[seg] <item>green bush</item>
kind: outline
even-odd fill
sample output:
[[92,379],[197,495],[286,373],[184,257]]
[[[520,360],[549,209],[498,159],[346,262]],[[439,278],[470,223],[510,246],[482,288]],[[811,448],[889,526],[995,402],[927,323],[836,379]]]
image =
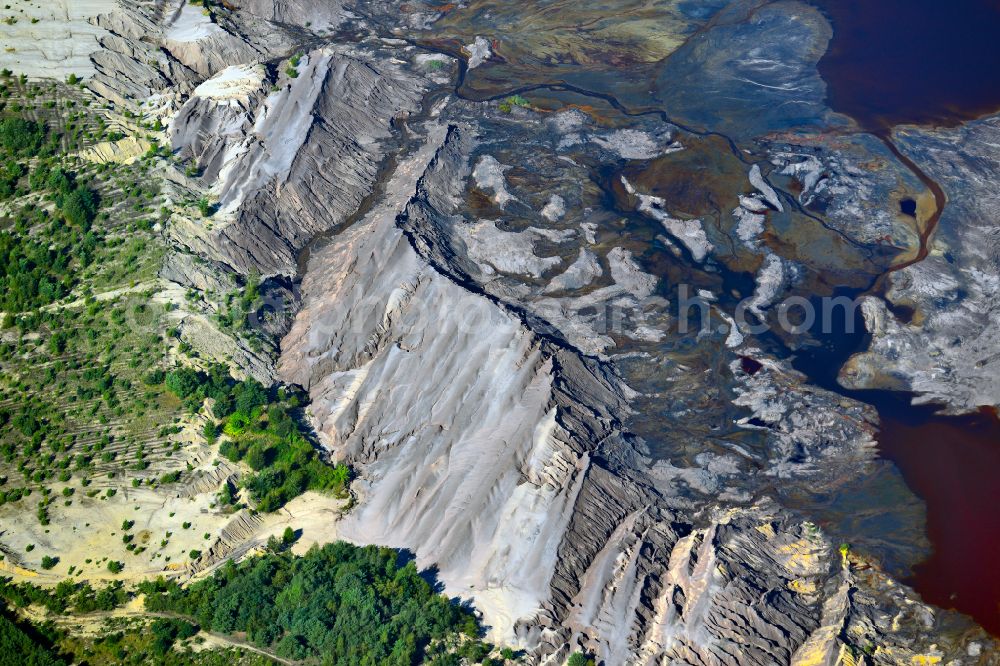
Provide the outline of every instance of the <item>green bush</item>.
[[207,198],[203,197],[198,201],[198,207],[199,211],[203,217],[207,218],[212,216],[215,211],[215,207],[211,204]]
[[[92,263],[101,241],[90,228],[100,206],[99,198],[93,190],[76,184],[72,173],[39,165],[27,180],[33,190],[53,189],[52,197],[62,216],[55,218],[45,209],[30,203],[17,212],[14,225],[0,233],[0,308],[7,312],[20,312],[48,304],[65,296],[77,282],[79,272]],[[17,188],[17,181],[25,171],[24,166],[7,162],[0,170],[0,198],[13,194]],[[49,225],[43,237],[35,238],[28,230],[43,224]]]
[[199,631],[196,626],[183,620],[159,618],[153,621],[149,628],[153,638],[152,649],[154,654],[161,657],[170,652],[175,642],[194,636]]
[[73,190],[63,198],[61,208],[63,214],[68,222],[83,229],[88,229],[95,218],[99,207],[99,201],[96,193],[88,188],[82,187]]
[[216,423],[211,420],[207,420],[203,428],[203,435],[207,443],[210,445],[214,444],[218,438],[218,429]]

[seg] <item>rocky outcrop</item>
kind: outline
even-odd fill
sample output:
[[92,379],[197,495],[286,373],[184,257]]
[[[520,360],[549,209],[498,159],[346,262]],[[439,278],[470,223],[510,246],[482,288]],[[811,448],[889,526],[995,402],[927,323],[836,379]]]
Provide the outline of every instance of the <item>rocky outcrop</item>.
[[[96,17],[95,22],[102,30],[100,46],[90,57],[97,72],[87,85],[98,95],[124,107],[132,107],[153,102],[154,107],[176,100],[189,92],[199,81],[231,63],[234,56],[246,60],[262,57],[264,49],[253,45],[241,36],[217,24],[198,7],[181,0],[165,3],[113,4],[109,11]],[[264,44],[273,45],[272,39],[263,39]]]
[[14,71],[63,79],[72,74],[81,77],[93,92],[112,103],[134,110],[138,107],[169,114],[170,105],[183,99],[199,82],[235,62],[258,62],[267,60],[291,48],[291,41],[286,32],[270,23],[247,16],[238,18],[221,3],[209,9],[183,0],[126,3],[115,0],[90,0],[70,3],[61,1],[31,8],[20,20],[2,26],[11,45],[0,59]]
[[205,555],[191,563],[191,573],[197,573],[203,571],[229,558],[237,559],[252,547],[252,539],[258,535],[260,529],[264,522],[264,518],[259,514],[241,510],[223,527],[218,536]]
[[265,55],[236,32],[227,30],[217,23],[211,11],[184,0],[168,3],[165,9],[167,17],[163,27],[162,40],[163,48],[179,62],[204,78],[211,76],[234,62],[250,62]]
[[211,292],[220,296],[226,295],[237,287],[237,282],[225,266],[194,255],[174,250],[168,254],[160,271],[160,276],[183,287],[204,292]]

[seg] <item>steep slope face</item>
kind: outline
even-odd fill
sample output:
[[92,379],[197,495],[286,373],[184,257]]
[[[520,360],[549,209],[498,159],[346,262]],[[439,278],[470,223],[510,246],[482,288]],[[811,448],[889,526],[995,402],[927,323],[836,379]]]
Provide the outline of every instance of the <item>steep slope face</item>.
[[302,56],[295,78],[285,73],[268,93],[270,83],[259,70],[226,70],[197,89],[172,123],[173,146],[198,164],[213,195],[218,199],[217,227],[204,238],[204,247],[241,273],[295,274],[295,254],[315,235],[343,224],[371,191],[390,136],[390,123],[395,116],[415,112],[425,86],[421,79],[375,53],[328,46]]
[[[541,631],[533,616],[548,603],[550,585],[563,590],[553,614],[562,615],[569,597],[577,592],[575,565],[592,559],[585,552],[601,548],[596,529],[613,531],[619,517],[642,506],[648,493],[617,479],[591,460],[596,443],[619,436],[609,409],[624,409],[620,385],[538,338],[497,304],[468,292],[434,270],[411,247],[395,220],[419,189],[434,185],[418,180],[447,138],[445,126],[431,125],[424,145],[397,169],[386,188],[386,199],[361,221],[313,254],[303,285],[305,304],[285,342],[279,371],[284,379],[309,387],[317,426],[324,444],[366,470],[359,505],[338,527],[339,536],[414,549],[423,563],[436,564],[451,591],[473,595],[499,636],[511,641],[516,621],[527,644],[537,645]],[[566,535],[579,531],[576,543]]]
[[100,40],[101,48],[91,56],[97,73],[87,85],[98,94],[114,103],[128,107],[143,105],[153,109],[180,99],[202,80],[233,63],[267,59],[291,47],[287,37],[280,31],[274,30],[261,22],[243,21],[237,26],[228,12],[217,11],[214,15],[183,0],[155,2],[126,5],[116,3],[108,12],[99,15],[93,20],[104,32]]
[[307,27],[314,31],[330,30],[340,25],[347,17],[344,7],[346,3],[333,0],[245,0],[240,5],[241,12],[267,21],[299,27]]
[[162,37],[163,48],[181,63],[203,77],[210,76],[233,62],[246,62],[265,55],[235,32],[228,31],[214,21],[210,11],[182,0],[167,4],[163,10],[166,15]]
[[[283,346],[280,376],[309,387],[319,434],[328,447],[367,468],[360,506],[337,529],[342,536],[415,549],[423,562],[435,564],[455,592],[479,591],[499,631],[510,632],[514,622],[539,607],[556,561],[558,544],[588,465],[583,449],[557,422],[552,352],[508,314],[485,299],[469,294],[434,270],[416,254],[394,222],[415,191],[416,181],[446,136],[446,127],[429,127],[427,144],[399,167],[387,187],[387,199],[367,217],[312,256],[303,287],[306,302]],[[607,416],[590,422],[594,435],[608,431]]]

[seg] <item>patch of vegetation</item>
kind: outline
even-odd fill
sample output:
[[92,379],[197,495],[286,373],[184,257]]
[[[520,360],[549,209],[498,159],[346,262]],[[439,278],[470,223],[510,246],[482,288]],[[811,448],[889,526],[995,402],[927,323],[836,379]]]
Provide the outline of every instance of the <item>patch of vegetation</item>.
[[261,304],[259,278],[254,275],[250,275],[242,289],[236,290],[227,294],[225,298],[226,311],[220,311],[217,315],[217,320],[221,328],[237,333],[249,331],[249,313],[256,312]]
[[498,107],[500,111],[507,114],[511,113],[514,107],[527,107],[530,105],[527,99],[519,95],[514,95],[508,97],[499,103]]
[[224,366],[214,365],[206,372],[184,367],[166,373],[164,385],[193,411],[198,410],[207,397],[213,401],[211,411],[214,418],[222,421],[225,439],[220,446],[220,453],[234,462],[245,461],[255,473],[246,477],[243,482],[261,511],[274,511],[307,490],[330,491],[339,496],[346,496],[350,473],[344,464],[328,465],[320,459],[316,449],[294,414],[301,404],[302,395],[279,389],[270,392],[253,379],[236,382]]
[[289,66],[285,70],[286,75],[293,79],[297,78],[299,74],[298,69],[302,56],[301,54],[296,54],[291,57],[289,61]]
[[89,664],[124,664],[148,666],[268,666],[274,663],[270,658],[240,649],[207,649],[195,651],[191,648],[204,639],[197,637],[198,628],[189,622],[171,618],[158,618],[150,621],[140,618],[107,618],[97,630],[76,634],[67,629],[58,629],[50,623],[35,626],[27,622],[15,623],[0,613],[0,666],[57,666],[68,663]]
[[324,664],[359,666],[408,666],[427,660],[431,663],[451,663],[444,655],[479,654],[482,660],[493,648],[478,641],[480,630],[474,615],[467,608],[451,603],[420,575],[412,561],[401,565],[399,553],[390,549],[336,543],[313,549],[302,557],[270,553],[237,565],[230,561],[211,577],[183,589],[174,581],[159,580],[140,584],[139,589],[146,594],[146,608],[151,611],[180,613],[215,633],[245,633],[250,642],[286,658],[298,660],[322,658]]
[[124,604],[131,597],[120,582],[114,582],[100,589],[93,588],[89,583],[74,581],[70,579],[63,580],[53,588],[40,587],[27,582],[15,583],[8,577],[0,577],[0,598],[12,607],[23,608],[33,605],[42,606],[51,613],[60,614],[69,612],[86,613],[97,611],[109,611]]
[[[111,240],[105,228],[93,226],[101,207],[100,190],[114,191],[125,185],[123,179],[113,177],[111,165],[85,165],[81,168],[68,152],[79,149],[87,140],[98,140],[109,133],[102,119],[95,120],[93,129],[85,129],[91,120],[81,112],[64,114],[53,106],[49,121],[31,119],[24,105],[18,104],[14,113],[7,112],[0,119],[0,200],[13,200],[7,224],[0,224],[0,306],[7,312],[21,312],[52,303],[64,297],[78,284],[82,273],[104,254],[104,245]],[[137,197],[154,198],[159,192],[144,184],[127,188],[126,201]],[[21,84],[21,92],[31,100],[37,88]],[[146,204],[137,201],[131,205],[132,213],[148,211]],[[8,84],[3,84],[0,93],[9,93]]]
[[198,200],[197,204],[200,214],[205,218],[211,217],[215,212],[216,206],[211,203],[207,197],[202,197]]
[[26,632],[2,613],[0,613],[0,666],[58,666],[66,664],[44,645]]
[[162,656],[171,651],[176,641],[190,638],[198,633],[198,627],[184,620],[157,618],[151,623],[150,628],[153,637],[152,650],[155,655]]
[[[80,272],[91,264],[96,257],[100,237],[90,228],[98,209],[98,196],[86,186],[76,184],[74,179],[60,171],[65,180],[54,196],[61,218],[55,218],[44,208],[28,203],[15,215],[13,229],[0,231],[0,306],[7,312],[19,312],[49,304],[66,296],[78,281]],[[32,229],[45,229],[44,238],[36,238],[28,232]],[[0,197],[6,192],[14,193],[8,181],[6,186],[0,181]],[[9,163],[5,168],[5,173],[12,173]]]
[[62,84],[36,84],[9,74],[0,87],[0,133],[0,199],[5,199],[4,214],[0,216],[0,307],[4,332],[0,347],[0,469],[0,504],[22,501],[33,489],[43,491],[36,515],[43,526],[53,520],[52,489],[72,503],[74,475],[84,487],[90,474],[117,470],[116,460],[133,445],[150,442],[150,421],[169,422],[179,411],[177,402],[163,390],[136,390],[141,373],[160,362],[163,346],[159,333],[162,313],[146,310],[151,293],[124,294],[98,300],[91,293],[102,288],[121,290],[158,274],[163,248],[150,232],[152,220],[140,217],[151,210],[159,191],[144,162],[131,165],[93,164],[80,160],[75,152],[116,134],[101,116],[85,111],[68,111]]
[[8,156],[17,157],[29,157],[39,153],[48,136],[47,129],[36,121],[16,116],[9,116],[0,120],[0,147]]

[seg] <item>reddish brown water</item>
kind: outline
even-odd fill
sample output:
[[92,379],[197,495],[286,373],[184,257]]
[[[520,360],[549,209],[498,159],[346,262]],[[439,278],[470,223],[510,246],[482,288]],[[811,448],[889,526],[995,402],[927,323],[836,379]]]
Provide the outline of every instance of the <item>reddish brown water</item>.
[[[910,490],[926,505],[926,532],[932,548],[932,556],[914,567],[907,581],[927,603],[967,614],[994,635],[1000,636],[1000,453],[1000,422],[994,409],[983,409],[977,414],[955,417],[937,415],[931,406],[910,406],[910,395],[881,391],[846,391],[836,383],[837,372],[849,355],[867,344],[862,321],[856,319],[853,334],[844,334],[847,322],[835,317],[832,335],[826,337],[824,346],[798,352],[793,365],[817,384],[875,406],[879,413],[880,430],[878,436],[880,454],[897,466]],[[872,502],[885,501],[882,496],[872,495]]]
[[934,549],[931,558],[916,567],[909,581],[925,601],[944,608],[952,608],[970,615],[992,634],[1000,635],[1000,476],[1000,424],[995,411],[984,410],[975,415],[959,417],[934,416],[926,409],[907,409],[905,415],[893,414],[896,410],[880,409],[881,429],[879,440],[882,454],[898,466],[911,490],[927,503],[927,532]]
[[[1000,109],[1000,0],[811,0],[830,17],[835,34],[818,68],[828,87],[828,105],[854,118],[862,127],[882,137],[890,149],[934,194],[937,209],[921,230],[920,247],[917,255],[893,267],[893,271],[923,260],[946,201],[944,191],[888,140],[893,126],[904,123],[950,125]],[[911,490],[926,502],[927,534],[934,550],[929,559],[915,567],[909,582],[928,603],[965,612],[993,634],[1000,636],[1000,422],[994,410],[963,417],[935,416],[932,408],[912,408],[902,398],[881,392],[859,392],[851,396],[873,403],[879,410],[881,426],[879,437],[881,454],[895,463]],[[836,354],[850,350],[856,342],[848,336],[834,342],[830,357],[802,361],[816,371],[818,359],[835,374],[841,363]]]
[[867,129],[876,130],[906,123],[927,124],[952,124],[1000,109],[1000,5],[997,0],[813,0],[831,19],[835,33],[827,52],[819,63],[819,71],[828,86],[828,102],[833,109],[851,116]]

